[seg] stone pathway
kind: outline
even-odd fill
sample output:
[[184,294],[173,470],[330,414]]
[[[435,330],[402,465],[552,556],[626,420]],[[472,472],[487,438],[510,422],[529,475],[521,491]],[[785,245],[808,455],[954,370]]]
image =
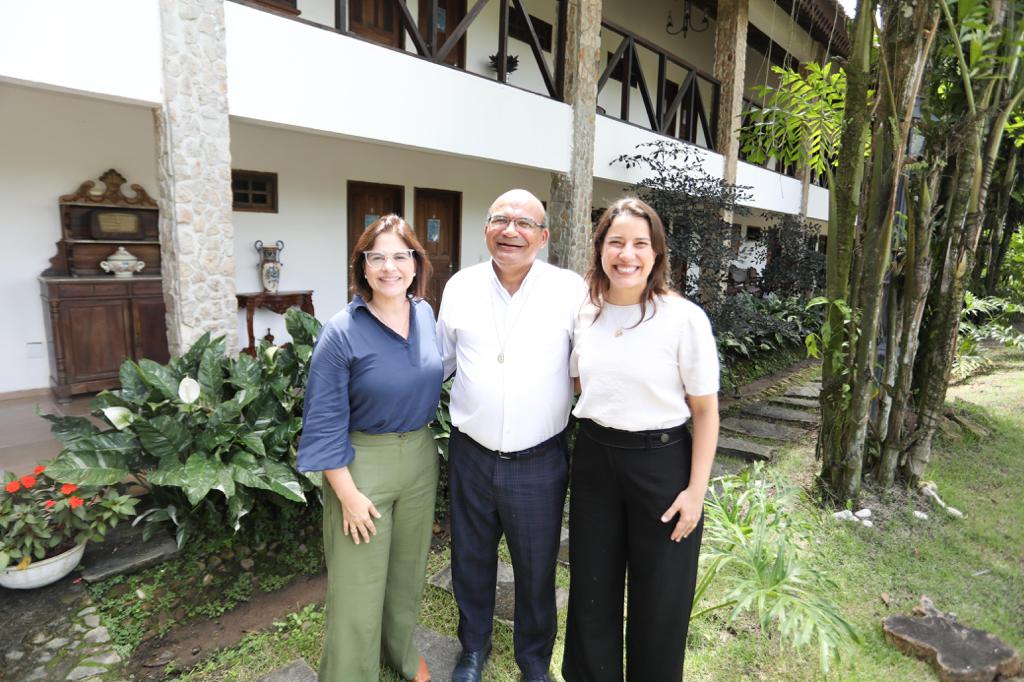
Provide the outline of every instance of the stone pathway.
[[1,678],[22,682],[66,680],[91,682],[126,679],[121,656],[116,652],[107,629],[101,625],[99,614],[82,583],[136,571],[172,556],[177,552],[174,540],[141,542],[141,530],[119,525],[103,543],[89,544],[79,569],[54,585],[31,590],[0,590],[5,626],[0,629]]
[[0,650],[4,651],[2,678],[24,682],[62,680],[93,682],[100,680],[120,680],[125,678],[121,669],[122,659],[115,651],[108,630],[101,625],[97,611],[83,586],[71,576],[52,586],[31,590],[0,590],[6,626],[0,630]]

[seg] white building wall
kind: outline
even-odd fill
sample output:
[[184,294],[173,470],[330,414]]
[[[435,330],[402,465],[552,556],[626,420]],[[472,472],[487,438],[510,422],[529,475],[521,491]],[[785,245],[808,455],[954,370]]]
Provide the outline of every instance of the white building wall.
[[153,104],[161,101],[159,0],[105,0],[101,2],[84,2],[80,0],[32,0],[28,2],[3,2],[0,24],[0,81],[30,83],[44,87],[88,93],[122,101]]
[[158,193],[152,115],[148,108],[102,101],[88,98],[0,84],[0,201],[0,239],[9,247],[0,272],[0,318],[4,321],[0,328],[0,393],[45,387],[49,385],[49,356],[44,325],[44,311],[37,277],[48,267],[61,235],[58,200],[61,195],[74,192],[82,181],[95,179],[109,168],[115,168],[133,184],[141,184],[154,198]]
[[[252,244],[258,239],[270,244],[279,239],[285,243],[281,290],[313,290],[317,318],[325,321],[347,303],[347,181],[383,183],[405,186],[405,219],[414,222],[415,188],[441,189],[462,192],[461,268],[489,259],[483,237],[483,227],[489,206],[498,195],[514,187],[526,188],[545,201],[548,197],[551,174],[539,170],[345,140],[237,122],[232,125],[232,156],[234,168],[277,172],[279,185],[279,214],[234,212],[237,288],[239,292],[259,290],[256,268],[258,257]],[[269,327],[279,343],[288,339],[281,316],[260,310],[253,319],[257,337],[261,337]],[[239,316],[239,339],[246,339],[244,315]]]

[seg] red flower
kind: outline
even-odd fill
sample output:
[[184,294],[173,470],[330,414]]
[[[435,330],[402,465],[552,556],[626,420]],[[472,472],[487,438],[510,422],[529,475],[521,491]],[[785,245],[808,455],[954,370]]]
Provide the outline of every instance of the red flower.
[[48,500],[44,503],[44,507],[48,509],[54,507],[56,503],[55,501],[51,499],[52,500]]
[[28,489],[32,488],[36,483],[36,478],[32,476],[27,475],[20,478],[21,485]]
[[80,507],[84,504],[84,500],[76,496],[72,496],[69,501],[69,506],[73,509]]
[[6,484],[5,488],[6,492],[11,493],[17,492],[21,488],[21,484],[16,480],[12,480]]
[[45,469],[46,467],[41,465],[34,468],[33,475],[37,476],[42,473]]
[[77,490],[77,485],[68,483],[62,485],[61,489],[61,493],[65,495],[69,495]]

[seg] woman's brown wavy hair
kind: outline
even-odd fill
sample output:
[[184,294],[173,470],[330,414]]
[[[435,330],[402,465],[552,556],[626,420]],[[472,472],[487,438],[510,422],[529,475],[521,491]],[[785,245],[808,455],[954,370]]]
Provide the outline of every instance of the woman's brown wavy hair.
[[645,202],[635,197],[626,197],[616,201],[604,211],[594,232],[592,256],[589,269],[586,275],[591,303],[599,309],[595,320],[600,316],[605,295],[610,287],[610,281],[602,266],[601,255],[604,243],[609,229],[614,220],[621,215],[629,215],[643,219],[648,223],[652,247],[655,253],[655,261],[640,299],[641,313],[640,318],[633,328],[647,319],[646,313],[648,304],[652,306],[652,315],[656,308],[656,297],[670,293],[670,288],[667,283],[668,271],[668,251],[666,235],[663,223],[652,207]]
[[394,233],[412,250],[417,269],[412,282],[407,290],[408,294],[420,299],[425,297],[432,273],[432,267],[423,247],[411,226],[398,215],[389,214],[381,217],[368,226],[360,236],[353,248],[350,264],[350,289],[353,294],[358,294],[366,301],[372,300],[373,292],[366,277],[364,269],[364,252],[371,250],[378,236],[385,233]]

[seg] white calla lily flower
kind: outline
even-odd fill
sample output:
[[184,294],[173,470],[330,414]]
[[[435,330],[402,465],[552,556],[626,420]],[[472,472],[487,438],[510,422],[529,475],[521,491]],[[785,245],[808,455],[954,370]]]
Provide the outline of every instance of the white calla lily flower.
[[118,430],[122,430],[131,424],[134,419],[134,414],[128,408],[116,406],[112,406],[101,409],[107,420]]
[[195,402],[200,397],[200,385],[196,380],[186,376],[181,381],[178,388],[178,396],[183,403],[190,404]]

